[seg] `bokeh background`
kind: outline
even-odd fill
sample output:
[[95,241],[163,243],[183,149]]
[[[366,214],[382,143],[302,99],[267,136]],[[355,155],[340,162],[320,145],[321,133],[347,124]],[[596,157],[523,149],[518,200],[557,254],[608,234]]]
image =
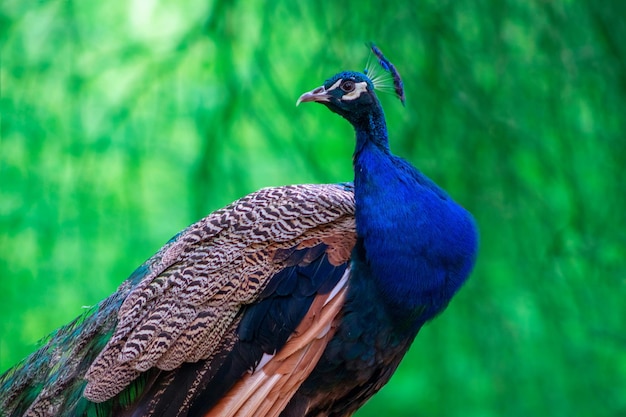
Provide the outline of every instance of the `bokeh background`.
[[319,105],[295,106],[295,99],[341,69],[363,69],[369,53],[364,43],[374,40],[403,74],[407,99],[406,109],[391,95],[382,95],[394,151],[411,161],[475,214],[481,230],[481,251],[474,275],[442,316],[424,328],[394,378],[357,416],[525,416],[626,416],[626,186],[623,172],[626,162],[626,1],[452,0],[374,2],[109,0],[100,2],[5,0],[0,5],[0,373],[34,350],[39,339],[109,294],[139,265],[180,229],[236,198],[262,187],[293,183],[350,181],[353,132],[348,124]]

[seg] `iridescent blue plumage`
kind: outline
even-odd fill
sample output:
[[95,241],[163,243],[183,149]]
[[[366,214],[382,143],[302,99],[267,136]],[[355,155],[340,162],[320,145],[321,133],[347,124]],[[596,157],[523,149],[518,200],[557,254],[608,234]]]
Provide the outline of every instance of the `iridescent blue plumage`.
[[[192,416],[283,417],[350,416],[388,381],[423,324],[443,310],[468,276],[476,259],[477,233],[471,216],[439,187],[409,163],[391,153],[383,110],[374,92],[374,82],[365,74],[345,70],[327,80],[324,85],[302,95],[298,102],[317,101],[348,120],[355,128],[354,184],[300,185],[262,189],[220,209],[179,233],[125,281],[115,293],[75,321],[53,333],[41,349],[0,377],[0,409],[7,417],[53,415],[117,417],[131,416],[188,417]],[[404,94],[399,74],[377,47],[371,46],[382,67],[393,75],[396,92],[403,101]]]

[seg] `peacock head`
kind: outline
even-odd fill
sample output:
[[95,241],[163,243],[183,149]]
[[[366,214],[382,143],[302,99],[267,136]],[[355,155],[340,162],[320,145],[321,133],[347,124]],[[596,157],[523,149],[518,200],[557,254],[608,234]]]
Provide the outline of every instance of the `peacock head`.
[[332,111],[342,116],[352,122],[356,121],[363,115],[370,113],[380,106],[377,98],[374,92],[374,83],[365,75],[358,72],[344,71],[330,78],[321,86],[309,92],[302,94],[297,101],[297,105],[302,102],[317,102],[325,105]]
[[[403,84],[399,74],[393,65],[385,58],[380,50],[374,45],[370,43],[370,47],[382,69],[382,73],[376,70],[377,67],[368,65],[364,73],[349,71],[344,71],[330,78],[321,86],[300,96],[296,104],[303,102],[317,102],[325,105],[332,111],[342,116],[356,126],[364,122],[368,119],[382,117],[382,110],[375,92],[375,88],[389,90],[390,86],[404,105],[404,93]],[[391,79],[391,84],[386,80],[389,75]]]

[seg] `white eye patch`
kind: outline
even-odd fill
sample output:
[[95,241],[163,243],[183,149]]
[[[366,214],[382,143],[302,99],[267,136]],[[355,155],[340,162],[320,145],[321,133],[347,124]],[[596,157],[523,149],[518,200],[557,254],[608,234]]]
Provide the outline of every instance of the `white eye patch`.
[[358,82],[360,83],[355,83],[355,87],[354,90],[344,95],[343,94],[342,100],[349,101],[359,98],[361,94],[367,91],[367,82]]
[[[355,86],[354,90],[348,93],[344,94],[341,100],[349,101],[354,100],[361,96],[363,92],[367,91],[367,82],[360,82],[354,84]],[[339,87],[343,81],[343,79],[339,79],[331,86],[326,91],[331,91]]]
[[327,91],[331,91],[335,89],[340,85],[343,80],[341,79],[339,79],[331,86],[327,89]]

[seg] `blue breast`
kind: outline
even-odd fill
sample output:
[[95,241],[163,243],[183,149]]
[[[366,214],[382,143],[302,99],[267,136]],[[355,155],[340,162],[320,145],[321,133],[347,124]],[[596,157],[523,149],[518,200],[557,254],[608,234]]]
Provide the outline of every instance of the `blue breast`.
[[419,326],[442,310],[467,278],[474,264],[477,244],[477,231],[471,215],[426,177],[401,158],[391,155],[387,150],[369,142],[355,159],[355,190],[357,235],[363,240],[364,252],[360,260],[368,267],[380,293],[381,300],[389,305],[399,315],[414,316],[417,310],[421,314],[415,319],[415,325]]

